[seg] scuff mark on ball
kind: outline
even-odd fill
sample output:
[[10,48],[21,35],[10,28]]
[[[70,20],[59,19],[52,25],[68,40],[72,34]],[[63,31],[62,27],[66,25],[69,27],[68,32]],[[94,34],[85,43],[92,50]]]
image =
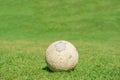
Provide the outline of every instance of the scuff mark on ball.
[[66,48],[66,44],[63,42],[58,42],[60,43],[55,44],[56,50],[59,52],[61,52],[65,50]]

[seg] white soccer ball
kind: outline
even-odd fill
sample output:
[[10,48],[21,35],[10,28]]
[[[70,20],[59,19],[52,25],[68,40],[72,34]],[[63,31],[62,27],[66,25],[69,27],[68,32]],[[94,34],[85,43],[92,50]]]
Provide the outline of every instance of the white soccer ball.
[[75,67],[78,62],[78,57],[79,59],[78,54],[78,53],[76,49],[71,43],[67,41],[61,40],[62,41],[57,41],[53,43],[47,48],[46,53],[46,61],[49,69],[53,71],[66,71],[71,70]]

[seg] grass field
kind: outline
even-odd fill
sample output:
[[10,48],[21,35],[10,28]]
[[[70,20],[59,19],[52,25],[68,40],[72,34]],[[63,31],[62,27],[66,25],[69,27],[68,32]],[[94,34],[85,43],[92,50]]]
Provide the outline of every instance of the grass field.
[[[120,0],[0,0],[0,80],[120,80]],[[53,72],[49,71],[46,67],[45,58],[45,52],[49,44],[57,40],[65,40],[69,41],[75,45],[79,53],[79,60],[78,64],[74,70],[69,72]]]

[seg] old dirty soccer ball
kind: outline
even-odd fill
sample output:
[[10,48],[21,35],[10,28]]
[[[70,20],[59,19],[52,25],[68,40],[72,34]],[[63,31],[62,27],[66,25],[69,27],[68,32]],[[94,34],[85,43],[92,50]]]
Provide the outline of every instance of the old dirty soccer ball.
[[67,41],[61,40],[62,41],[57,41],[53,43],[47,48],[46,53],[46,57],[45,55],[46,59],[46,62],[48,66],[49,69],[53,71],[67,71],[71,70],[77,65],[78,61],[78,53],[76,49],[71,43]]

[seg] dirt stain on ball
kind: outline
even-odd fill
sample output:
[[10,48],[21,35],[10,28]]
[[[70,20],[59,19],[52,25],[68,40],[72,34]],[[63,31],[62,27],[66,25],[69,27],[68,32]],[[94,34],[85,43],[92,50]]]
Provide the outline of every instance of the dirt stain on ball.
[[69,58],[70,60],[72,57],[72,55],[70,55]]

